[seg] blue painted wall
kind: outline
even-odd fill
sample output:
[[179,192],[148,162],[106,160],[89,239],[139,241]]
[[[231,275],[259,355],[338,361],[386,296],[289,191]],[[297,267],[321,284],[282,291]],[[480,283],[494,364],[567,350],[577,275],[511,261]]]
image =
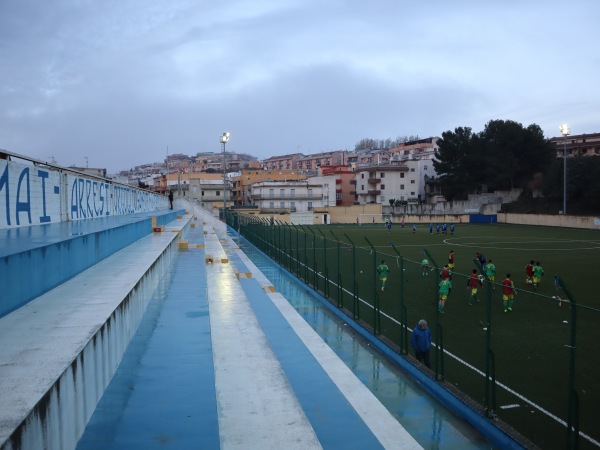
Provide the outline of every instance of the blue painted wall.
[[472,215],[469,215],[469,222],[472,223],[497,223],[497,215],[493,214],[494,215],[473,214],[470,214]]

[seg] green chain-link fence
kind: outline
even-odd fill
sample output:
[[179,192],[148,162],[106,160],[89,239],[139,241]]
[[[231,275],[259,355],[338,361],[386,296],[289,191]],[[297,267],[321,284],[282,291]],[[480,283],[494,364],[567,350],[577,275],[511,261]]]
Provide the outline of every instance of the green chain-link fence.
[[[595,414],[581,414],[580,411],[594,411],[598,398],[600,378],[598,310],[577,307],[564,281],[557,275],[554,280],[556,296],[541,295],[532,290],[516,289],[515,306],[520,314],[505,313],[503,307],[502,274],[493,281],[483,276],[475,299],[467,282],[474,269],[478,275],[483,270],[476,260],[451,275],[452,289],[443,315],[438,310],[440,274],[444,262],[436,261],[427,249],[422,249],[420,258],[405,259],[393,243],[383,250],[364,237],[362,243],[342,231],[323,230],[316,226],[295,225],[228,213],[228,223],[250,242],[338,307],[352,318],[403,355],[413,353],[409,342],[412,329],[421,318],[427,318],[432,333],[431,376],[438,381],[450,384],[463,393],[491,420],[499,417],[527,436],[550,448],[596,448],[600,435],[594,422]],[[390,268],[390,274],[383,293],[377,269],[382,262]],[[575,359],[576,350],[583,358]]]

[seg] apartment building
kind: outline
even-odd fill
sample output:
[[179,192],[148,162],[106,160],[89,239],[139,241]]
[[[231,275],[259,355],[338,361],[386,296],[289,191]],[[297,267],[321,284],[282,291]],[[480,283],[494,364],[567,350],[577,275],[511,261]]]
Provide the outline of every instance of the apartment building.
[[295,154],[290,154],[270,157],[260,162],[263,169],[268,170],[298,170],[298,159],[304,156],[302,153],[293,153]]
[[254,205],[259,207],[264,212],[308,212],[330,207],[335,206],[335,187],[336,185],[334,176],[316,176],[305,180],[293,181],[266,181],[253,184],[251,197]]
[[338,150],[340,151],[325,152],[303,156],[298,159],[298,170],[316,171],[322,166],[327,166],[346,165],[346,156],[348,152],[344,150]]
[[389,164],[391,156],[389,151],[385,149],[375,149],[373,150],[361,150],[353,152],[347,154],[347,162],[355,171],[357,168],[374,165]]
[[335,177],[335,184],[336,206],[352,206],[355,202],[355,183],[353,183],[355,177],[355,173],[349,165],[343,165],[339,166],[320,166],[319,175],[326,176],[331,176]]
[[194,178],[189,181],[189,198],[200,203],[201,206],[206,209],[213,212],[224,206],[229,207],[234,203],[228,189],[224,189],[222,175],[220,179],[216,179]]
[[401,163],[366,167],[357,169],[355,181],[356,187],[356,203],[360,204],[373,203],[388,204],[391,199],[415,203],[425,202],[425,183],[426,177],[431,177],[436,175],[431,159],[412,159]]
[[439,148],[437,144],[439,137],[431,137],[412,141],[408,141],[399,145],[396,147],[389,149],[391,160],[396,161],[403,161],[411,159],[433,159],[435,151]]
[[567,157],[582,156],[600,156],[600,133],[590,133],[592,134],[571,135],[551,138],[550,142],[556,146],[557,157],[562,157],[566,146],[566,151]]
[[232,177],[232,194],[235,201],[235,205],[246,206],[253,204],[252,197],[252,187],[254,184],[266,181],[297,181],[307,179],[308,175],[297,170],[271,170],[249,169],[243,169],[238,176]]

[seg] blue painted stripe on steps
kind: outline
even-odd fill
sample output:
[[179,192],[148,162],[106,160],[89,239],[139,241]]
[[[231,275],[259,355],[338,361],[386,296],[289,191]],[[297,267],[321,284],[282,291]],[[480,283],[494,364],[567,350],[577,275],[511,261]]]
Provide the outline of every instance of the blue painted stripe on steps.
[[252,272],[247,266],[239,255],[231,246],[232,241],[228,238],[227,242],[222,242],[222,246],[227,255],[228,258],[239,272]]
[[77,448],[82,450],[97,449],[129,449],[134,448],[155,449],[216,448],[220,446],[210,329],[204,258],[204,251],[181,252],[175,262],[166,298],[153,300],[136,335],[130,344],[123,360],[91,419]]
[[382,448],[381,444],[297,335],[255,279],[239,279],[240,283],[274,352],[280,363],[321,444],[324,449],[373,449]]

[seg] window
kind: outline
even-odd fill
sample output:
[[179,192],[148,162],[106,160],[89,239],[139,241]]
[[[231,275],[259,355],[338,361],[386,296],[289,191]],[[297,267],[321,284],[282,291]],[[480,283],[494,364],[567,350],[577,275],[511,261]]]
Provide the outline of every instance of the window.
[[385,200],[385,196],[383,195],[380,196],[380,201],[383,203]]
[[401,190],[404,190],[405,189],[405,185],[403,184],[401,184],[400,187]]
[[403,172],[401,173],[400,174],[400,178],[404,178],[405,177],[405,173]]
[[381,190],[384,190],[385,189],[385,185],[383,184],[381,184],[380,187]]
[[295,189],[293,188],[292,187],[290,197],[293,198],[295,198]]
[[415,179],[411,180],[411,184],[415,184],[415,180],[413,180]]
[[204,196],[205,195],[205,191],[203,189],[201,192],[201,196]]
[[415,172],[415,168],[411,168],[410,171],[411,172]]
[[308,188],[308,194],[309,198],[312,197],[312,190],[313,192],[312,188]]
[[336,193],[336,200],[341,200],[342,198],[342,194],[340,193]]
[[424,166],[424,170],[427,171],[428,170],[428,166]]
[[217,190],[216,192],[216,196],[220,196],[221,192],[222,191]]
[[364,179],[364,173],[361,173],[361,179]]
[[274,208],[274,202],[270,202],[269,205],[270,208]]
[[415,192],[411,192],[411,195],[414,196],[415,194]]
[[285,202],[281,201],[280,203],[280,207],[283,208],[285,208]]
[[280,189],[280,197],[283,198],[284,198],[285,189],[284,191],[284,189]]
[[308,202],[307,204],[308,208],[307,206],[308,211],[312,211],[313,207],[312,209],[312,202]]
[[385,177],[385,173],[381,173],[380,176],[380,178],[384,178]]
[[364,185],[361,185],[361,190],[365,191],[364,190]]
[[291,201],[293,202],[290,202],[290,209],[295,210],[296,205],[295,202]]
[[269,197],[272,198],[274,197],[274,189],[269,189]]

